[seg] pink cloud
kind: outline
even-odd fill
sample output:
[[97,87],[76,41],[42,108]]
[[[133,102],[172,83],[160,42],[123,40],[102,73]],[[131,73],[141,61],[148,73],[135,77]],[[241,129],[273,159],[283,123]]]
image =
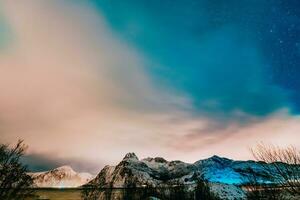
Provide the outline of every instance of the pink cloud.
[[127,151],[134,151],[141,156],[163,156],[169,159],[180,159],[191,162],[204,157],[216,154],[237,158],[250,158],[248,147],[261,140],[283,144],[291,144],[300,145],[296,143],[300,127],[299,117],[292,117],[286,112],[280,112],[260,122],[252,123],[242,126],[233,122],[224,128],[219,128],[212,133],[207,127],[217,122],[203,116],[195,116],[182,108],[191,108],[190,100],[183,95],[169,93],[152,82],[143,68],[146,59],[131,47],[114,36],[102,17],[88,5],[72,3],[67,5],[61,1],[12,1],[8,0],[3,2],[3,13],[13,33],[14,38],[8,49],[0,54],[0,129],[2,142],[13,142],[22,137],[30,147],[30,153],[53,155],[60,159],[68,158],[75,159],[85,158],[90,160],[111,163],[117,162]]

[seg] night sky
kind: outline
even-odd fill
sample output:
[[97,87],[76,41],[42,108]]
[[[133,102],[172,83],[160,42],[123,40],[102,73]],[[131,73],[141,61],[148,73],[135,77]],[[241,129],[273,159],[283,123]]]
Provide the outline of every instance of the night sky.
[[243,1],[233,0],[225,1],[221,0],[184,1],[116,1],[95,1],[95,3],[104,14],[110,24],[119,36],[128,41],[160,65],[149,63],[149,69],[155,79],[185,92],[192,96],[198,109],[204,109],[200,102],[211,99],[222,101],[220,111],[229,112],[236,108],[241,109],[248,113],[260,115],[266,115],[281,107],[288,106],[295,112],[299,111],[300,105],[298,90],[300,86],[299,79],[300,74],[299,59],[300,3],[296,1]]
[[7,0],[0,0],[0,137],[3,142],[12,143],[21,137],[29,146],[26,162],[36,171],[66,164],[75,165],[75,169],[96,171],[105,164],[116,163],[126,152],[133,151],[142,157],[151,156],[162,156],[168,159],[179,159],[190,162],[216,154],[237,159],[252,159],[248,149],[259,141],[274,143],[280,145],[300,145],[297,140],[300,129],[300,21],[300,2],[296,0],[200,0],[196,1],[164,0],[89,0],[38,1],[14,2]]

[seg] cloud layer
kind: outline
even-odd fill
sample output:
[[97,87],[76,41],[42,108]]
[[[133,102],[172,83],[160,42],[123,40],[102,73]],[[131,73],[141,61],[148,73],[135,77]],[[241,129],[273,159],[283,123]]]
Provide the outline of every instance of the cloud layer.
[[147,57],[116,36],[99,12],[85,3],[58,1],[2,1],[2,12],[12,38],[0,53],[0,134],[2,142],[13,142],[22,137],[29,146],[29,155],[44,155],[49,160],[64,160],[76,164],[77,160],[87,160],[100,167],[104,164],[115,163],[127,152],[134,151],[142,157],[159,155],[171,159],[180,159],[191,162],[201,157],[216,154],[237,158],[250,158],[247,147],[261,140],[284,144],[294,143],[300,128],[299,118],[290,116],[288,110],[281,110],[262,120],[237,110],[236,116],[246,117],[249,123],[243,124],[230,120],[225,124],[203,114],[194,115],[192,103],[193,99],[154,82],[146,69]]
[[[60,152],[57,156],[86,156],[98,158],[105,148],[113,154],[118,155],[119,151],[114,148],[122,146],[125,153],[128,144],[136,140],[136,146],[140,148],[151,143],[148,138],[152,138],[151,131],[159,119],[160,113],[177,112],[178,108],[173,105],[184,106],[185,99],[158,90],[152,86],[143,70],[142,58],[133,50],[125,44],[113,37],[113,33],[109,31],[102,19],[92,8],[76,4],[68,5],[57,2],[39,2],[33,1],[13,3],[6,1],[4,5],[4,14],[15,37],[6,52],[1,55],[1,105],[0,103],[3,140],[12,141],[20,137],[25,139],[33,151],[46,152],[55,150]],[[80,149],[74,150],[80,144]]]

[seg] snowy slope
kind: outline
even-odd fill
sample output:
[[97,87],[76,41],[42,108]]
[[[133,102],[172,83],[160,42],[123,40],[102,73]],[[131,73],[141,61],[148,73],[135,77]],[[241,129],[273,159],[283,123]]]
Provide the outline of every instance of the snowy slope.
[[34,186],[37,187],[65,188],[68,187],[77,187],[87,183],[88,182],[92,179],[92,175],[88,173],[78,173],[73,170],[70,166],[63,166],[49,171],[33,173],[28,173],[33,177],[34,181]]
[[213,157],[195,162],[194,164],[198,170],[203,169],[204,177],[211,182],[215,182],[229,184],[242,184],[248,181],[249,177],[249,172],[254,172],[261,181],[264,181],[264,177],[268,174],[267,173],[262,163],[251,161],[235,161],[230,159],[214,156]]
[[246,199],[246,195],[244,191],[239,187],[235,185],[231,184],[215,183],[211,183],[210,186],[211,191],[219,197],[219,198],[229,200],[241,200]]

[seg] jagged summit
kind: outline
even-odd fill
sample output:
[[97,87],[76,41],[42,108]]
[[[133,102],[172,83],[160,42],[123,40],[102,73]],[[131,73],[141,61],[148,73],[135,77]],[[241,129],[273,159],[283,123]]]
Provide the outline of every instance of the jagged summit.
[[135,153],[131,152],[130,152],[128,153],[127,153],[123,159],[124,160],[132,159],[135,160],[139,160]]

